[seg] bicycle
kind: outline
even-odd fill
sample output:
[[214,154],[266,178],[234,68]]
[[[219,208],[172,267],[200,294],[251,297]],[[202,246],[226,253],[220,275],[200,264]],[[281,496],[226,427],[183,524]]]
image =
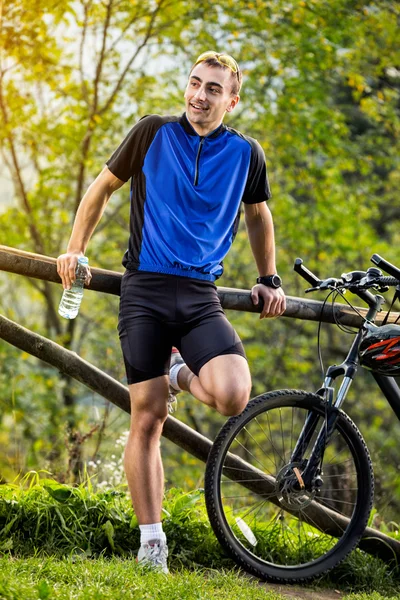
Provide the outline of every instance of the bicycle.
[[[378,293],[388,291],[389,286],[396,286],[396,292],[389,313],[400,290],[400,270],[378,255],[373,255],[372,262],[381,268],[372,267],[365,271],[354,271],[337,278],[319,279],[297,259],[294,268],[312,287],[305,291],[326,290],[331,294],[343,295],[347,289],[368,304],[368,310],[343,363],[327,367],[322,387],[314,393],[296,390],[278,390],[265,393],[251,400],[243,413],[228,420],[215,439],[207,462],[205,476],[205,498],[210,523],[220,543],[239,565],[259,578],[278,581],[297,582],[312,579],[339,564],[358,543],[366,527],[373,503],[374,480],[370,454],[358,428],[341,408],[359,365],[368,367],[395,414],[400,421],[400,389],[391,375],[398,368],[389,361],[376,358],[384,352],[375,342],[386,331],[395,332],[387,343],[397,355],[400,374],[400,325],[379,327],[374,324],[385,298]],[[333,385],[340,376],[342,380],[337,392]],[[397,333],[397,342],[391,343]],[[383,276],[381,269],[390,275]]]

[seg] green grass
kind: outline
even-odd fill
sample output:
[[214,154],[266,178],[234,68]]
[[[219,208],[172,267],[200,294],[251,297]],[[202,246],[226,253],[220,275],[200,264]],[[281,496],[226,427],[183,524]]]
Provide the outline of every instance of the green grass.
[[394,599],[399,600],[400,596],[400,592],[396,592],[391,596],[384,596],[377,592],[367,592],[365,593],[352,593],[346,596],[343,600],[392,600]]
[[[131,557],[131,553],[139,547],[139,527],[126,491],[121,489],[95,492],[85,485],[74,487],[63,485],[48,479],[34,479],[27,490],[20,485],[0,485],[0,552],[9,552],[19,557],[36,555],[38,551],[45,555],[86,557],[111,556]],[[233,562],[224,555],[210,527],[204,505],[203,494],[200,490],[183,494],[181,490],[173,489],[166,494],[163,524],[168,538],[168,545],[176,566],[233,567]]]
[[201,571],[193,572],[186,570],[176,572],[168,576],[142,571],[133,560],[114,558],[109,559],[101,558],[94,561],[86,559],[76,562],[66,559],[62,561],[53,558],[20,560],[0,559],[0,567],[5,577],[0,584],[0,598],[7,600],[34,600],[48,598],[106,600],[158,598],[165,600],[188,599],[192,600],[207,598],[214,599],[227,598],[249,600],[256,599],[281,600],[282,596],[275,593],[267,593],[255,583],[230,572]]
[[[95,492],[88,481],[78,487],[62,485],[51,479],[40,479],[38,474],[32,474],[16,485],[0,485],[0,567],[5,578],[0,585],[0,599],[49,598],[117,598],[156,597],[154,589],[149,597],[144,581],[151,576],[138,571],[134,560],[139,544],[139,529],[130,501],[124,488]],[[184,596],[170,596],[176,598],[213,598],[244,597],[240,591],[243,581],[234,562],[224,554],[211,529],[205,509],[203,494],[198,490],[187,494],[174,488],[166,494],[165,502],[164,529],[168,538],[172,579],[159,583],[167,598],[180,585],[191,592]],[[400,576],[381,561],[356,550],[340,565],[331,572],[318,580],[314,585],[356,592],[362,595],[353,597],[361,600],[379,592],[387,597],[400,598]],[[218,585],[236,585],[235,591],[228,595],[218,595]],[[67,587],[76,586],[75,595],[65,595]],[[20,590],[36,588],[33,596]],[[201,586],[207,586],[207,595],[201,595]],[[262,597],[257,595],[250,596],[246,591],[246,599]],[[258,594],[257,584],[250,593]],[[76,574],[70,578],[69,571]],[[377,595],[376,600],[385,597]]]
[[[0,599],[5,600],[34,600],[41,599],[84,600],[128,600],[132,599],[193,600],[218,599],[253,600],[288,600],[288,595],[284,596],[269,588],[268,584],[261,585],[255,580],[234,571],[198,570],[179,569],[166,576],[161,574],[145,572],[133,560],[114,557],[108,559],[101,557],[95,560],[66,558],[62,560],[53,557],[41,558],[17,559],[3,556],[0,560],[0,567],[2,575],[0,582]],[[397,595],[385,596],[377,592],[346,595],[344,600],[386,600],[400,597]],[[288,587],[284,590],[291,598],[299,600],[303,597],[301,589]],[[321,596],[324,591],[320,588],[315,588]]]

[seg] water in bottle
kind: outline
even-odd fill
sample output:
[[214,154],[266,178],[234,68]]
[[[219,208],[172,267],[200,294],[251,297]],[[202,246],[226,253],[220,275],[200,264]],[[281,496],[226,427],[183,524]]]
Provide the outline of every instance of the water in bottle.
[[60,302],[58,311],[61,316],[67,319],[74,319],[78,314],[83,295],[84,285],[87,272],[88,262],[88,257],[79,257],[76,272],[76,279],[69,290],[65,289]]

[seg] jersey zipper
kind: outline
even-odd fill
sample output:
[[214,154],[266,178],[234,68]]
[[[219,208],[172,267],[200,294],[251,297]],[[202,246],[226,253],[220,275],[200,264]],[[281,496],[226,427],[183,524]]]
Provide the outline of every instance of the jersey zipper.
[[205,137],[201,137],[196,157],[195,168],[194,184],[196,187],[198,183],[199,173],[199,161],[202,148],[203,145],[205,140]]

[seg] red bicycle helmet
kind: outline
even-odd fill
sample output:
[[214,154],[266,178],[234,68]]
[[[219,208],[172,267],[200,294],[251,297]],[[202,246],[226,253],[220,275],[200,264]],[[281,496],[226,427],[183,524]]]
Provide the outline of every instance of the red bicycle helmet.
[[388,324],[386,325],[369,329],[362,340],[359,349],[360,364],[364,367],[382,375],[391,376],[400,376],[400,325]]

